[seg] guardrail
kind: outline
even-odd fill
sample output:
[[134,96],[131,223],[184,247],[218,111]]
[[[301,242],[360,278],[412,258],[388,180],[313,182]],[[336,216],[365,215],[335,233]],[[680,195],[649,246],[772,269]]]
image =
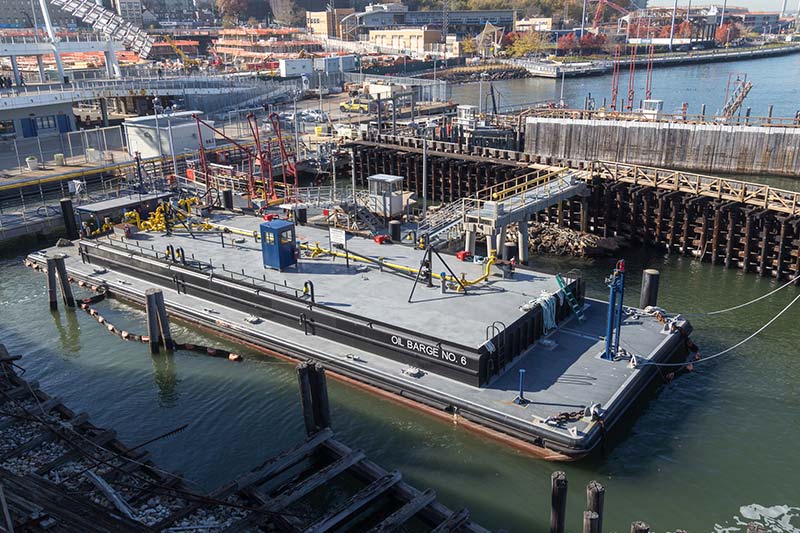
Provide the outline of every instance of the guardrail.
[[767,185],[747,182],[731,179],[651,167],[604,161],[596,161],[591,164],[591,174],[605,180],[647,186],[664,190],[676,191],[721,200],[736,202],[790,215],[800,215],[800,193],[771,187]]

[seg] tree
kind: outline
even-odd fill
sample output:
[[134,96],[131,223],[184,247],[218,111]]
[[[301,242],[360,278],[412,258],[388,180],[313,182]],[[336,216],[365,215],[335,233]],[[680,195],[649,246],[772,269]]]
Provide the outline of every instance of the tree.
[[738,39],[740,35],[740,31],[738,27],[730,23],[727,23],[720,26],[716,31],[715,35],[715,39],[718,43],[727,44]]
[[542,32],[530,31],[518,35],[508,48],[509,53],[516,57],[523,57],[531,54],[540,52],[546,42],[546,38]]
[[218,9],[224,17],[229,17],[237,19],[247,11],[248,5],[248,0],[216,0]]
[[579,45],[578,40],[575,33],[568,33],[559,38],[557,42],[557,49],[563,50],[565,54],[570,53],[577,49]]
[[682,38],[691,38],[693,31],[693,26],[691,22],[686,20],[680,24],[677,29],[676,32],[677,37]]
[[270,0],[269,4],[276,20],[286,25],[295,26],[299,26],[304,24],[304,20],[305,14],[298,6],[294,0]]
[[472,55],[476,53],[477,49],[477,45],[474,38],[468,38],[461,42],[461,51],[463,55]]

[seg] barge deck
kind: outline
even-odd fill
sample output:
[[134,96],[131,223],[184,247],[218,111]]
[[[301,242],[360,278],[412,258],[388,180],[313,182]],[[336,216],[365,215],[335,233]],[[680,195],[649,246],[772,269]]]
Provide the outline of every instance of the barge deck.
[[[602,358],[608,303],[583,297],[583,281],[576,275],[567,282],[584,309],[585,321],[576,319],[552,275],[518,269],[510,279],[502,277],[499,268],[459,261],[454,256],[443,256],[448,266],[468,280],[489,273],[485,282],[468,286],[466,293],[418,284],[411,300],[414,277],[402,274],[397,267],[418,268],[425,251],[402,244],[380,245],[369,239],[349,238],[348,251],[370,261],[351,261],[327,255],[300,258],[299,265],[282,271],[264,269],[257,231],[261,218],[215,213],[214,222],[242,229],[239,233],[146,233],[130,239],[108,237],[77,242],[77,247],[46,250],[29,255],[29,260],[43,267],[47,258],[67,250],[66,266],[70,276],[91,285],[104,287],[113,295],[144,304],[146,289],[161,288],[170,314],[277,355],[300,360],[314,359],[343,379],[483,431],[547,459],[568,460],[583,457],[596,448],[658,374],[657,366],[644,364],[632,368],[627,360],[608,361]],[[685,340],[692,327],[686,320],[673,316],[671,329],[652,316],[633,310],[625,316],[621,328],[622,347],[642,362],[665,362],[685,354]],[[297,238],[311,249],[328,244],[328,230],[297,225]],[[545,311],[542,300],[550,298],[557,327],[545,333]],[[433,272],[444,271],[446,266],[434,260]],[[520,386],[520,369],[526,370]],[[524,401],[518,402],[521,385]]]

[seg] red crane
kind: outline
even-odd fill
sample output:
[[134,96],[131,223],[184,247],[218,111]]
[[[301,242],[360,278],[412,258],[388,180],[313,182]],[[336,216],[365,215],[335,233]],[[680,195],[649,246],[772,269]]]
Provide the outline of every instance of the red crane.
[[295,194],[299,185],[296,161],[296,157],[294,153],[287,150],[281,133],[280,118],[278,114],[273,112],[268,117],[276,134],[281,157],[282,168],[284,187],[284,193],[285,197],[290,197],[286,179],[287,174],[293,178],[293,184]]
[[594,18],[593,23],[593,28],[596,29],[598,28],[603,16],[605,6],[607,5],[618,12],[623,15],[627,15],[629,11],[615,3],[609,0],[598,0]]
[[626,106],[627,111],[632,111],[634,105],[635,87],[635,75],[637,51],[637,47],[634,46],[631,53],[629,57],[630,63],[629,75],[628,84],[628,100]]
[[254,196],[255,186],[252,170],[252,166],[253,159],[258,158],[258,154],[254,153],[252,148],[244,145],[229,137],[223,132],[217,129],[213,126],[196,115],[191,115],[197,122],[198,135],[200,148],[199,152],[201,165],[204,175],[206,188],[210,188],[210,183],[203,143],[202,130],[201,125],[205,126],[246,153],[248,157],[249,172],[248,179],[248,194],[251,200]]
[[615,49],[613,64],[611,95],[611,104],[610,106],[612,110],[616,111],[617,107],[617,102],[619,90],[620,65],[621,61],[621,45],[617,45]]
[[650,100],[652,96],[652,85],[653,65],[655,50],[654,45],[650,44],[648,51],[648,58],[646,76],[646,85],[645,90],[646,92],[645,99]]
[[270,140],[268,138],[266,153],[260,139],[257,115],[248,112],[247,121],[250,131],[253,136],[258,153],[258,158],[262,182],[262,196],[265,208],[268,200],[272,200],[277,199],[274,189],[272,172]]

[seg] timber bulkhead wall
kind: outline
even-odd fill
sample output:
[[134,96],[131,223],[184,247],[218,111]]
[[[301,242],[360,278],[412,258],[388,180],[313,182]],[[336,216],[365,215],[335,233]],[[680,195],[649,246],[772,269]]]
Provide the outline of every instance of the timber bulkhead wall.
[[700,172],[800,176],[800,128],[735,125],[699,124],[676,122],[638,122],[611,120],[570,119],[529,117],[526,122],[525,149],[527,153],[554,158],[558,160],[585,161],[603,160],[650,166],[674,168]]

